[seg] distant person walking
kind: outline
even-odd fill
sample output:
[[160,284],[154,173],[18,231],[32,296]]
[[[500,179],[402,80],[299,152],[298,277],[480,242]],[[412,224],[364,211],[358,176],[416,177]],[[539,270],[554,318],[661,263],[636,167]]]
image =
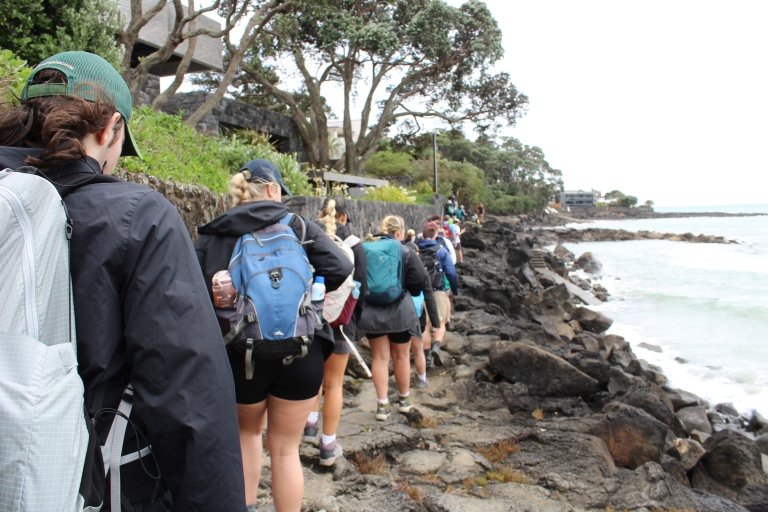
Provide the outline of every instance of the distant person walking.
[[475,210],[477,217],[477,221],[480,225],[484,222],[485,216],[485,207],[482,203],[478,203]]
[[[432,316],[423,333],[424,350],[428,368],[433,365],[442,367],[443,359],[441,346],[446,330],[446,323],[450,315],[451,308],[449,295],[441,278],[434,286],[434,293],[437,304],[439,323],[435,325]],[[437,242],[437,234],[440,227],[435,223],[430,222],[426,224],[422,233],[422,238],[417,242],[422,260],[428,257],[434,258],[444,273],[450,285],[450,291],[455,295],[459,294],[458,279],[455,267],[450,258],[446,249]]]
[[[369,280],[369,293],[366,304],[358,323],[358,328],[367,335],[371,349],[373,381],[377,397],[376,420],[385,421],[390,415],[388,384],[390,357],[393,362],[395,379],[398,392],[398,411],[404,413],[411,412],[413,405],[410,396],[410,341],[412,337],[420,335],[419,324],[411,296],[422,292],[427,278],[424,267],[415,252],[400,243],[397,244],[402,276],[396,276],[403,284],[404,291],[393,301],[389,303],[372,302],[371,274],[381,269],[371,261],[371,252],[367,244],[380,243],[375,241],[365,243]],[[401,243],[406,232],[405,224],[402,218],[389,214],[382,220],[380,232],[374,235],[374,240],[394,240]]]

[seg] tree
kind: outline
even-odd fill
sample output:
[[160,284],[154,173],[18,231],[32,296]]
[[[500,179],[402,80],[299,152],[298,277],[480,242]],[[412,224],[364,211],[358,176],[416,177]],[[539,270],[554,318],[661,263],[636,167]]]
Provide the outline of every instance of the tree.
[[638,198],[634,196],[628,195],[619,199],[617,203],[620,206],[631,208],[635,206],[638,202]]
[[365,166],[366,175],[381,178],[387,178],[395,176],[408,176],[412,175],[412,166],[413,158],[406,153],[392,151],[380,150],[373,155],[367,162]]
[[[420,119],[437,118],[453,125],[473,121],[481,130],[493,128],[502,122],[513,125],[528,100],[518,92],[506,73],[491,73],[491,66],[502,57],[501,32],[484,3],[471,0],[456,9],[439,0],[298,0],[290,8],[268,21],[248,52],[243,68],[249,80],[270,96],[285,104],[297,126],[311,164],[315,167],[323,167],[329,164],[328,105],[324,92],[337,85],[343,106],[342,119],[346,153],[337,166],[356,173],[374,153],[389,128],[400,120],[408,119],[417,126]],[[359,116],[361,128],[359,134],[354,134],[353,121]],[[361,106],[355,111],[356,99]]]
[[17,0],[7,7],[0,18],[0,48],[4,48],[12,51],[32,67],[50,55],[69,50],[83,50],[98,54],[120,69],[123,53],[116,43],[115,36],[120,28],[115,0]]

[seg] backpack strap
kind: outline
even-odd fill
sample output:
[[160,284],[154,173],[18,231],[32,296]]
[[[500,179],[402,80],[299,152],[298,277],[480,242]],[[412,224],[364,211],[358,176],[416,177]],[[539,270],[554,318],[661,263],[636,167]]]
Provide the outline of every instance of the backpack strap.
[[[306,223],[300,215],[296,215],[290,212],[288,212],[285,216],[278,221],[278,223],[290,226],[293,230],[299,240],[299,243],[303,246],[314,243],[312,240],[306,240],[307,234],[307,230]],[[297,224],[300,226],[297,231]]]

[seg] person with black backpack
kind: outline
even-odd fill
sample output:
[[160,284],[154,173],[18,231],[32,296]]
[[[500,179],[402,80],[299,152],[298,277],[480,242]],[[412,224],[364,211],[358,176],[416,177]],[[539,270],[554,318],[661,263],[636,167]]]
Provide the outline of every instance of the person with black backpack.
[[427,367],[436,366],[442,366],[443,362],[442,358],[441,345],[446,329],[446,322],[450,313],[450,298],[444,281],[448,281],[450,290],[454,296],[459,294],[458,278],[455,267],[446,249],[438,243],[437,239],[440,228],[436,222],[428,222],[424,227],[421,239],[417,241],[419,255],[432,283],[439,316],[439,325],[435,325],[431,318],[423,334],[424,350],[427,363]]
[[[53,183],[66,204],[70,241],[71,287],[75,318],[77,369],[84,387],[85,406],[96,431],[87,437],[98,443],[82,477],[81,494],[86,504],[115,512],[122,507],[146,512],[208,510],[242,512],[245,508],[233,385],[214,312],[209,302],[188,232],[177,210],[158,191],[110,177],[121,156],[139,156],[129,125],[133,104],[128,86],[118,72],[104,59],[89,52],[67,51],[47,58],[35,67],[26,82],[18,104],[0,115],[0,169],[31,166],[42,184]],[[103,460],[98,445],[105,445],[118,416],[126,433],[126,451],[114,450],[108,460]],[[81,479],[70,464],[63,463],[46,473],[49,480]],[[4,262],[0,269],[4,285],[6,275],[29,262]],[[59,502],[44,510],[76,510],[74,503]],[[4,301],[12,302],[22,289],[6,290],[2,286]],[[44,489],[27,488],[35,500],[44,499]],[[0,493],[0,509],[7,510],[6,493]],[[7,442],[8,431],[1,428],[0,444]],[[55,427],[63,434],[69,425],[61,421]],[[36,465],[44,455],[38,452],[29,464]],[[2,484],[12,485],[6,474],[2,474]],[[110,483],[105,481],[105,469],[109,469]],[[41,510],[22,505],[21,510]],[[0,370],[0,380],[8,375]]]
[[[237,292],[237,305],[217,308],[228,351],[235,387],[245,483],[245,498],[249,511],[256,508],[263,454],[262,435],[266,427],[272,474],[272,494],[276,510],[300,510],[304,484],[299,452],[305,422],[314,404],[322,382],[324,361],[323,344],[314,334],[314,328],[322,323],[322,311],[313,309],[317,304],[308,304],[309,288],[322,277],[327,291],[336,290],[353,270],[352,263],[318,225],[290,212],[281,197],[290,194],[277,167],[269,160],[257,159],[247,162],[229,181],[234,207],[198,229],[199,237],[195,245],[205,281],[211,292],[215,274],[228,269]],[[265,282],[240,281],[236,271],[243,264],[258,264],[268,262],[268,268],[254,274],[254,278],[264,277]],[[282,306],[280,299],[291,299],[300,273],[299,303],[290,307]],[[302,352],[286,357],[273,355],[271,351],[298,346]],[[236,326],[228,322],[227,311],[235,315],[253,307],[247,318],[232,319]],[[247,262],[249,250],[253,250],[257,261]],[[312,326],[311,333],[302,332],[307,322]],[[291,323],[272,325],[275,319]],[[238,330],[243,320],[250,324]]]
[[398,412],[407,413],[414,409],[410,396],[410,337],[420,335],[420,328],[412,298],[423,291],[427,277],[424,267],[415,252],[401,243],[406,233],[405,222],[400,216],[388,215],[383,219],[380,232],[374,235],[372,240],[364,242],[363,247],[366,255],[368,292],[365,298],[366,303],[358,322],[358,328],[367,336],[371,349],[371,363],[372,377],[377,397],[376,420],[384,421],[390,416],[389,397],[389,363],[392,358],[398,395]]

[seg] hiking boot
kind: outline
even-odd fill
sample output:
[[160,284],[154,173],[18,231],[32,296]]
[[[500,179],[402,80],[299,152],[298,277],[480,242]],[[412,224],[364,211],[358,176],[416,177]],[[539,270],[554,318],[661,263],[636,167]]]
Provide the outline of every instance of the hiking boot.
[[431,353],[434,365],[434,366],[439,367],[443,367],[443,363],[442,356],[440,346],[437,342],[431,346]]
[[414,405],[411,401],[409,397],[400,397],[398,404],[398,411],[402,413],[408,413],[413,409]]
[[428,379],[423,379],[423,380],[417,376],[414,383],[414,387],[418,389],[426,389],[428,386]]
[[343,452],[341,445],[337,441],[333,441],[330,445],[325,445],[321,444],[320,449],[320,458],[319,463],[321,466],[328,467],[333,466],[335,462],[338,457],[342,456]]
[[426,369],[429,370],[434,368],[433,360],[432,358],[432,354],[430,350],[424,350],[425,359],[426,363]]
[[386,404],[378,403],[375,416],[377,421],[386,421],[390,414],[389,405],[387,402]]
[[317,422],[307,422],[304,428],[303,440],[307,442],[312,442],[317,438],[319,430]]

